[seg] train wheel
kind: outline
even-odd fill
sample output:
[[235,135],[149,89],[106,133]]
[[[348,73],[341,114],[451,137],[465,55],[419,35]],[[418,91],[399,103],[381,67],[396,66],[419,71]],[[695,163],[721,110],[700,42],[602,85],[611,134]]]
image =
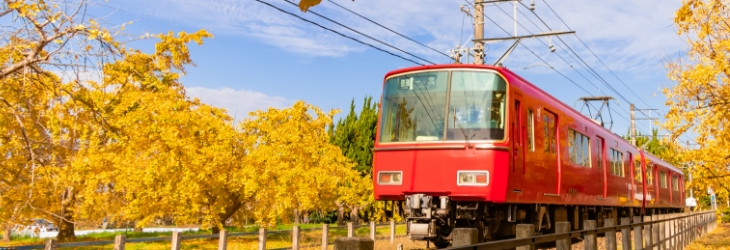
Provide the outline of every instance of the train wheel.
[[438,240],[432,241],[434,245],[435,246],[440,249],[443,248],[447,248],[449,246],[450,242],[446,240],[440,239]]

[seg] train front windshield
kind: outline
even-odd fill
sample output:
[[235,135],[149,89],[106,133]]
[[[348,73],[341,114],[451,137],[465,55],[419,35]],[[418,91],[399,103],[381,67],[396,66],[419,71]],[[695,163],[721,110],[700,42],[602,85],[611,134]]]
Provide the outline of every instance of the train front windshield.
[[385,82],[380,129],[380,142],[411,142],[444,141],[487,140],[503,140],[505,135],[506,89],[506,81],[499,75],[490,71],[455,71],[431,71],[400,75],[389,78]]

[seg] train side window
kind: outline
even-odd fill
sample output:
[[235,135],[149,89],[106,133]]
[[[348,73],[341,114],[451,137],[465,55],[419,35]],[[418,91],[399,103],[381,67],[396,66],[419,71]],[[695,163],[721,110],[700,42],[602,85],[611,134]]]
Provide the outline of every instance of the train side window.
[[514,128],[514,134],[517,146],[518,145],[522,145],[523,143],[522,138],[522,134],[521,129],[523,125],[522,123],[521,110],[521,104],[519,100],[515,100],[515,118],[516,128]]
[[653,174],[654,164],[652,163],[648,163],[646,169],[647,180],[647,184],[648,186],[652,186],[653,184]]
[[661,188],[667,188],[667,179],[666,172],[662,171],[661,170],[659,176],[660,180],[660,184]]
[[534,152],[535,149],[534,144],[534,114],[532,109],[528,109],[527,134],[528,143],[528,147],[531,152]]
[[544,144],[544,152],[550,154],[556,154],[556,139],[557,127],[556,125],[557,121],[556,116],[548,111],[543,114]]
[[572,129],[569,129],[568,134],[569,151],[570,159],[571,163],[578,165],[587,167],[591,167],[590,154],[589,156],[590,141],[588,137]]
[[611,160],[610,158],[611,166],[611,173],[616,176],[624,177],[623,164],[623,154],[620,152],[614,149],[610,149],[611,153]]
[[637,154],[634,158],[633,164],[634,172],[634,177],[635,181],[641,183],[642,181],[641,166],[640,162],[639,157]]
[[673,175],[672,178],[672,187],[674,191],[679,191],[679,177],[675,175]]
[[603,159],[605,152],[604,140],[600,137],[596,137],[596,147],[594,153],[595,151],[597,162],[598,160],[597,165],[598,169],[603,169],[604,167],[604,159]]

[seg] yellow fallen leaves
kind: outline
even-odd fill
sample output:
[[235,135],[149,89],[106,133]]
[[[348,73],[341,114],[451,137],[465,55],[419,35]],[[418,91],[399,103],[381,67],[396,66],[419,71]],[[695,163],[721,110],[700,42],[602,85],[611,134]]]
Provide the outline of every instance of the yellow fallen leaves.
[[308,9],[321,3],[321,0],[301,0],[299,4],[300,11],[307,12]]

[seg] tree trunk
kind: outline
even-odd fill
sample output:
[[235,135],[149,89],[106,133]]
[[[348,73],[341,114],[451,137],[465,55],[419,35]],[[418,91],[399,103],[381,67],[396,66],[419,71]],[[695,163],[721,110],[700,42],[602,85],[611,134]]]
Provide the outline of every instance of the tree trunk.
[[358,208],[357,206],[353,206],[351,210],[350,217],[351,222],[355,225],[359,225],[359,213]]
[[60,216],[63,218],[58,220],[59,229],[58,233],[57,238],[59,242],[70,242],[75,240],[75,234],[74,213],[73,208],[75,204],[75,193],[73,188],[67,188],[62,197],[62,203]]
[[213,234],[219,234],[221,229],[225,229],[225,223],[234,213],[238,211],[241,205],[241,203],[240,202],[236,200],[224,209],[224,212],[218,214],[218,220],[216,224],[211,229]]
[[336,205],[338,206],[337,219],[337,225],[340,226],[344,226],[344,207],[341,202]]
[[297,224],[301,224],[300,215],[298,209],[294,209],[294,223]]
[[[59,229],[57,238],[59,242],[71,242],[75,240],[75,226],[72,222],[74,218],[73,217],[73,212],[69,211],[65,211],[63,218],[59,222]],[[67,209],[62,209],[65,210]]]
[[11,238],[11,235],[12,231],[10,226],[5,226],[3,229],[3,237],[2,241],[5,242],[10,242]]

